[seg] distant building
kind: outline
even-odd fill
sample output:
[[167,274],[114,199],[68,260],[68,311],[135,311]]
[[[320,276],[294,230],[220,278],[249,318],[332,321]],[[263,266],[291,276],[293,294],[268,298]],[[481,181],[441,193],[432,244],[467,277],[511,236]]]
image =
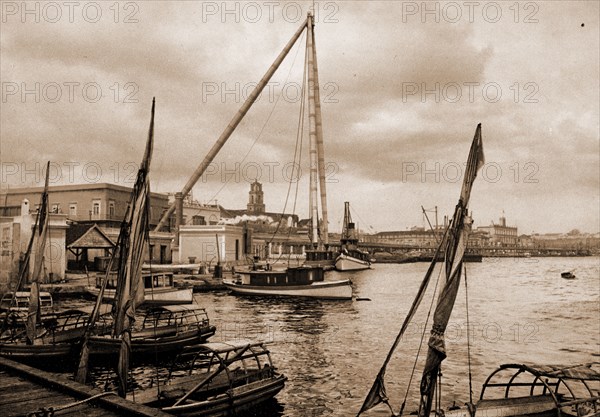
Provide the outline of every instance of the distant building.
[[[214,225],[218,224],[221,218],[221,212],[220,207],[216,204],[204,204],[195,200],[189,195],[183,198],[183,212],[182,225]],[[175,194],[169,194],[169,204],[175,203]],[[172,218],[171,227],[174,228],[174,218]]]
[[489,244],[495,246],[499,246],[516,247],[518,240],[518,232],[517,227],[507,226],[506,223],[506,219],[503,215],[499,220],[498,224],[493,223],[489,226],[480,226],[475,230],[482,232],[486,232],[490,237]]
[[[119,227],[125,215],[130,198],[132,189],[124,186],[105,183],[95,184],[74,184],[53,186],[49,186],[49,200],[51,213],[66,214],[69,221],[76,222],[93,222],[105,227]],[[31,202],[39,202],[43,187],[28,187],[26,188],[12,188],[0,192],[0,215],[7,216],[18,215],[22,199],[27,199]],[[168,196],[160,193],[150,193],[150,226],[156,226],[163,214],[169,208]],[[31,209],[37,209],[37,205]]]
[[179,234],[179,251],[178,253],[179,259],[174,261],[181,263],[193,263],[216,264],[219,259],[225,265],[234,265],[246,259],[246,249],[249,243],[247,236],[243,228],[229,225],[185,225],[180,227]]
[[265,213],[264,194],[262,190],[262,184],[256,180],[251,184],[251,188],[249,192],[249,201],[247,205],[247,210],[248,214],[260,215]]
[[[10,217],[4,216],[0,218],[0,291],[16,288],[19,272],[22,266],[36,220],[36,211],[31,209],[29,199],[24,199],[21,204],[18,215],[13,211]],[[67,227],[66,214],[50,214],[49,220],[48,239],[45,246],[42,276],[42,283],[56,282],[65,279],[66,262],[65,241]],[[29,262],[29,272],[33,271],[35,256],[33,252]],[[33,249],[37,244],[35,237]]]
[[[49,201],[51,213],[64,215],[68,224],[88,228],[98,225],[104,234],[113,242],[117,241],[121,223],[125,215],[129,202],[132,189],[124,186],[105,183],[95,184],[74,184],[53,186],[49,187]],[[171,263],[171,242],[173,238],[172,234],[168,232],[154,232],[153,229],[169,206],[168,195],[159,193],[150,193],[150,220],[149,251],[146,255],[145,261],[159,263]],[[29,187],[27,188],[13,188],[0,192],[0,216],[16,217],[20,211],[20,203],[25,199],[34,202],[39,202],[43,187]],[[95,257],[106,257],[106,250],[90,248],[88,261],[90,267],[95,264]],[[68,260],[79,260],[70,250],[66,255]],[[37,205],[32,207],[32,211],[37,209]]]
[[431,231],[427,231],[423,228],[413,228],[412,230],[398,231],[389,231],[379,232],[375,234],[363,236],[362,241],[373,243],[383,243],[416,248],[435,248],[438,244],[436,240],[439,236],[436,237]]
[[270,230],[273,231],[277,229],[281,230],[291,228],[297,228],[299,219],[297,215],[293,214],[286,214],[271,212],[267,212],[264,202],[264,193],[262,189],[262,184],[255,180],[250,186],[249,197],[246,209],[237,210],[235,209],[226,209],[222,207],[220,211],[220,224],[239,225],[243,224],[255,231],[266,232]]

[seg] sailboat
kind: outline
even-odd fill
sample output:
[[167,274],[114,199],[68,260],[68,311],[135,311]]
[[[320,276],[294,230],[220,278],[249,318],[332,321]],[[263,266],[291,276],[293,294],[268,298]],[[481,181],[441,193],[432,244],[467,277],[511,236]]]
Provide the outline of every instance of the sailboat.
[[[591,384],[600,382],[599,363],[570,366],[555,366],[528,364],[504,364],[492,373],[484,383],[479,401],[474,402],[472,397],[470,359],[469,364],[469,400],[465,408],[455,407],[444,410],[441,405],[440,387],[437,382],[441,380],[441,363],[446,357],[444,335],[453,309],[461,279],[464,256],[472,221],[468,214],[468,207],[472,186],[478,171],[484,163],[481,128],[479,123],[471,145],[461,192],[451,223],[447,228],[400,330],[356,417],[382,403],[387,405],[393,416],[403,415],[406,397],[397,414],[390,403],[385,386],[385,378],[387,367],[422,300],[436,265],[439,253],[445,252],[444,280],[434,311],[431,333],[428,343],[428,352],[421,377],[418,416],[444,415],[448,417],[509,417],[513,416],[558,417],[564,414],[578,416],[599,416],[600,396]],[[577,397],[581,392],[588,393],[582,397]]]
[[341,239],[341,250],[335,261],[335,268],[339,271],[348,271],[369,269],[371,266],[371,258],[368,252],[363,251],[358,248],[358,241],[357,232],[351,218],[349,202],[345,202],[344,221]]
[[[298,267],[288,267],[282,270],[274,270],[268,265],[262,268],[254,266],[247,270],[238,270],[234,278],[222,281],[224,285],[234,293],[246,295],[256,295],[306,297],[329,299],[352,299],[352,289],[350,280],[346,279],[331,281],[325,281],[325,268],[332,268],[335,258],[333,253],[328,248],[327,216],[322,136],[322,126],[319,100],[318,71],[316,63],[316,54],[313,16],[309,13],[307,19],[298,30],[286,48],[287,52],[306,27],[307,33],[307,79],[309,112],[310,162],[310,228],[309,233],[312,249],[307,250],[307,263]],[[319,229],[317,202],[318,200],[317,185],[319,179],[320,185],[323,220]]]
[[17,288],[22,290],[27,273],[29,261],[34,253],[34,263],[29,291],[17,291],[9,294],[2,301],[6,312],[3,318],[0,334],[0,355],[20,360],[35,360],[42,361],[50,357],[57,359],[62,359],[71,355],[74,350],[74,346],[85,331],[86,326],[85,313],[70,311],[59,314],[49,313],[48,309],[52,307],[52,300],[49,293],[40,292],[39,287],[43,275],[44,263],[44,254],[48,238],[49,222],[49,204],[48,200],[49,166],[49,161],[46,167],[45,185],[41,197],[35,223],[25,256],[25,261],[19,273]]
[[151,353],[179,350],[187,344],[192,344],[204,341],[215,333],[215,326],[210,326],[206,312],[195,304],[164,307],[147,311],[142,327],[139,331],[133,328],[138,307],[145,301],[144,280],[142,265],[148,238],[150,201],[149,172],[153,148],[153,138],[155,103],[153,99],[149,132],[144,155],[131,196],[128,209],[122,223],[118,240],[117,276],[113,307],[113,325],[111,334],[97,334],[95,323],[98,318],[108,279],[117,250],[111,259],[88,324],[88,330],[83,338],[77,375],[78,382],[86,382],[88,363],[90,355],[118,355],[119,394],[125,396],[127,389],[127,374],[131,354]]

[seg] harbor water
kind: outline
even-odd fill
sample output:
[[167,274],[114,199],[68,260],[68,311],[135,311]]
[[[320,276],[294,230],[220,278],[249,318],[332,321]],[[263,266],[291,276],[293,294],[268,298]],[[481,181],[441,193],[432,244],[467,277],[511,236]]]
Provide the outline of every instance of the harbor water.
[[[206,308],[212,323],[218,327],[211,341],[224,341],[234,339],[257,339],[268,343],[275,366],[288,377],[285,389],[273,400],[247,416],[305,417],[310,416],[350,416],[356,414],[396,336],[428,267],[426,263],[407,264],[375,264],[372,270],[349,273],[329,273],[328,280],[344,275],[353,281],[354,295],[362,300],[335,301],[232,296],[226,292],[194,294],[196,302]],[[481,383],[501,363],[573,364],[600,360],[600,259],[596,257],[579,258],[484,258],[482,263],[466,263],[469,315],[467,322],[464,280],[445,336],[448,357],[442,364],[442,403],[462,405],[469,400],[468,363],[467,347],[470,343],[474,399],[478,399]],[[406,411],[411,412],[417,408],[420,371],[425,359],[429,331],[427,318],[439,271],[436,272],[420,308],[388,367],[386,374],[386,389],[391,402],[397,412],[404,398],[424,329],[426,333],[407,398]],[[364,415],[389,416],[389,410],[382,404]],[[153,373],[152,367],[133,370],[134,377],[149,378]],[[573,280],[561,279],[563,271],[573,271],[577,278]],[[96,386],[102,385],[102,372],[95,372]]]

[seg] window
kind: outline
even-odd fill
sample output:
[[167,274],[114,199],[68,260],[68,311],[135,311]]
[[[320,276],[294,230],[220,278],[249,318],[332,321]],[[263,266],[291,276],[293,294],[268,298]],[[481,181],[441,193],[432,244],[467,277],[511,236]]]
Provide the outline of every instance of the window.
[[72,217],[76,217],[77,215],[77,203],[70,203],[69,206],[69,216]]
[[60,204],[58,203],[53,203],[51,209],[51,213],[60,213]]
[[201,216],[197,215],[192,217],[192,224],[195,225],[206,225],[206,222],[204,216]]
[[115,201],[111,201],[113,200],[109,201],[108,210],[109,218],[111,219],[115,217]]
[[152,262],[154,258],[154,249],[155,245],[153,244],[149,244],[149,261]]
[[93,200],[92,203],[92,214],[95,216],[97,216],[101,214],[101,201],[99,200]]

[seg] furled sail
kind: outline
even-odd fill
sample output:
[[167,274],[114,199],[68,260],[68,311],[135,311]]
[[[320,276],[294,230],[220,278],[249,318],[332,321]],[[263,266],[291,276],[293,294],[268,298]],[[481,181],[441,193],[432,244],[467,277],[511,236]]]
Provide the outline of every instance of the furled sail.
[[148,138],[144,155],[131,196],[128,213],[121,229],[119,239],[122,245],[118,248],[119,254],[118,275],[116,292],[114,304],[115,320],[112,336],[121,338],[121,345],[117,370],[119,378],[119,395],[125,397],[127,388],[127,378],[131,345],[131,329],[135,319],[135,308],[144,301],[144,285],[142,277],[143,251],[146,246],[149,229],[149,213],[150,209],[149,198],[150,191],[149,182],[149,171],[153,148],[153,138],[155,102],[153,98]]
[[33,344],[36,337],[36,329],[37,323],[40,317],[39,294],[39,289],[40,279],[43,273],[44,254],[48,232],[49,222],[48,197],[49,173],[49,161],[46,168],[46,175],[44,188],[37,218],[37,223],[32,234],[32,242],[33,240],[33,234],[37,234],[37,239],[35,252],[34,267],[31,277],[31,281],[28,314],[27,312],[26,330],[27,344]]
[[467,243],[472,220],[468,217],[467,210],[472,186],[478,171],[484,163],[484,159],[481,132],[481,124],[478,124],[470,150],[462,188],[460,198],[456,206],[446,245],[445,266],[445,284],[439,295],[434,315],[431,335],[428,344],[429,348],[421,382],[420,390],[421,396],[419,410],[419,417],[429,416],[440,366],[442,361],[446,358],[444,335],[456,298],[460,282],[463,258]]
[[[434,317],[434,325],[429,343],[429,352],[421,387],[421,404],[420,408],[423,412],[422,416],[428,415],[431,407],[431,399],[439,365],[445,356],[443,336],[456,296],[462,261],[467,240],[467,232],[465,228],[465,220],[467,207],[472,185],[478,171],[484,162],[481,134],[481,124],[478,124],[468,159],[466,172],[460,198],[453,219],[445,233],[435,253],[411,307],[397,336],[357,416],[383,402],[393,411],[388,401],[385,386],[385,374],[387,366],[404,333],[408,327],[421,302],[426,291],[436,264],[437,259],[442,247],[446,244],[446,280],[445,287],[440,294]],[[423,401],[427,401],[428,407],[426,414]]]

